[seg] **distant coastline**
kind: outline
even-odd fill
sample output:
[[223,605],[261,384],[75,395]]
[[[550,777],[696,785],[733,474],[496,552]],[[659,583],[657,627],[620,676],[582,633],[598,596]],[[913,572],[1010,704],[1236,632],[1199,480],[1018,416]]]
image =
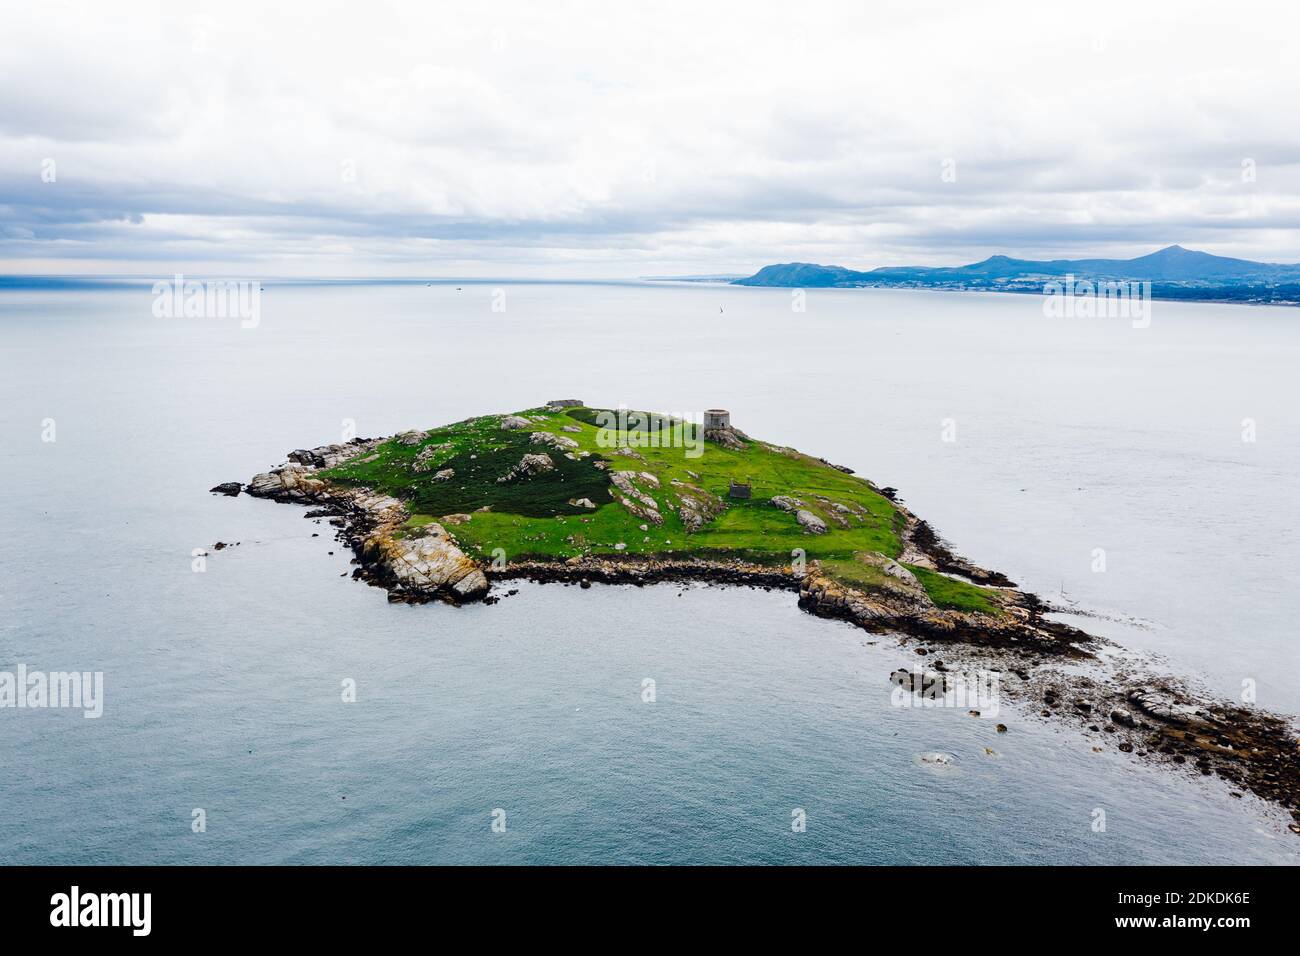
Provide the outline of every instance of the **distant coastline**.
[[1090,259],[1034,261],[995,256],[977,263],[954,267],[883,267],[868,271],[856,271],[841,266],[794,263],[770,265],[731,284],[743,286],[782,288],[872,288],[1002,292],[1042,295],[1048,286],[1069,278],[1096,286],[1124,286],[1142,282],[1147,298],[1171,301],[1295,306],[1300,304],[1300,265],[1261,263],[1212,255],[1174,245],[1143,257],[1127,260]]

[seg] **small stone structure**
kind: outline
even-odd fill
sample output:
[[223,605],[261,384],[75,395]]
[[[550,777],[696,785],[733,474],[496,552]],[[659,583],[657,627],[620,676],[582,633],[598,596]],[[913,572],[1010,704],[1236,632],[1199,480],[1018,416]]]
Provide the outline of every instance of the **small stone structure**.
[[751,483],[741,483],[733,480],[730,482],[729,497],[740,499],[750,499],[752,495]]
[[547,403],[547,407],[562,408],[584,407],[584,401],[576,399],[564,399],[560,400],[552,400]]
[[706,431],[730,429],[731,428],[729,411],[722,409],[709,409],[704,412],[704,427]]

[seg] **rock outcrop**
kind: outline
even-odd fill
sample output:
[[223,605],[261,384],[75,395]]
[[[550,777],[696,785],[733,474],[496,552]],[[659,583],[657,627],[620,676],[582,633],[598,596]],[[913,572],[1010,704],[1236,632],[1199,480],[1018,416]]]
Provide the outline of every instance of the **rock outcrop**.
[[529,440],[534,444],[542,444],[563,451],[576,449],[580,446],[575,440],[548,432],[532,432]]
[[[637,517],[656,525],[662,525],[664,521],[658,501],[638,484],[644,482],[646,473],[623,470],[612,472],[610,478],[612,486],[610,494],[621,506]],[[658,485],[658,479],[654,479],[654,486]]]
[[360,564],[356,575],[388,590],[391,600],[420,600],[443,599],[458,602],[482,598],[488,591],[487,578],[475,562],[463,553],[441,524],[433,523],[417,528],[402,527],[409,515],[400,500],[362,488],[343,487],[316,477],[316,472],[368,451],[374,442],[362,442],[294,452],[290,463],[254,477],[245,488],[248,495],[286,502],[320,505],[314,515],[334,515],[330,519],[340,537],[352,547]]
[[553,460],[545,453],[530,454],[522,455],[521,460],[502,476],[497,479],[497,483],[504,483],[553,471],[555,467]]
[[671,486],[678,492],[679,500],[678,515],[687,533],[696,533],[706,524],[726,509],[726,503],[722,498],[694,484],[674,479]]
[[385,576],[391,580],[391,590],[408,591],[418,595],[448,590],[461,600],[485,595],[489,589],[487,579],[477,565],[463,553],[441,524],[431,523],[400,538],[393,537],[390,527],[379,527],[365,538],[362,547],[362,554],[380,568]]

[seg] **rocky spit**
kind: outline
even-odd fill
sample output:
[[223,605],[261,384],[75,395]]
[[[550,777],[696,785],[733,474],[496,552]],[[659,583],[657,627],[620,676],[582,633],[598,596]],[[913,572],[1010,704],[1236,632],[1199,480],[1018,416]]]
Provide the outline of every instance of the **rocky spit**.
[[[866,559],[877,565],[888,585],[866,593],[825,576],[815,559],[802,568],[749,563],[741,560],[623,554],[516,560],[499,569],[464,554],[447,528],[471,517],[452,514],[418,528],[402,527],[409,517],[405,504],[394,498],[326,482],[315,473],[372,450],[386,439],[357,439],[352,442],[292,451],[285,465],[254,477],[247,485],[227,481],[211,489],[214,494],[250,496],[311,507],[306,517],[327,520],[354,555],[354,578],[385,589],[391,602],[496,602],[490,582],[524,579],[589,587],[594,583],[639,586],[667,582],[699,582],[794,592],[801,608],[818,616],[845,621],[872,633],[892,635],[915,652],[926,679],[944,688],[948,674],[964,670],[998,671],[1000,691],[1028,717],[1073,725],[1099,752],[1110,749],[1225,782],[1236,797],[1247,791],[1290,812],[1290,831],[1300,834],[1300,738],[1290,720],[1255,708],[1213,698],[1169,677],[1118,663],[1111,643],[1048,617],[1051,609],[998,573],[982,569],[954,554],[930,527],[897,502],[892,489],[878,489],[893,501],[905,519],[900,563],[881,556]],[[903,563],[929,568],[985,585],[1001,612],[997,615],[938,608]],[[637,473],[614,473],[612,484],[624,498],[636,494]],[[798,515],[797,498],[773,503]]]

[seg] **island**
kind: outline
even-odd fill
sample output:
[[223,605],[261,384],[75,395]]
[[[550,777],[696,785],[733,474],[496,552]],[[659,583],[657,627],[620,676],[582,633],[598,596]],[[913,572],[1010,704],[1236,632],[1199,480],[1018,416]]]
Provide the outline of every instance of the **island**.
[[1092,739],[1094,750],[1112,749],[1224,781],[1236,796],[1248,792],[1290,811],[1292,832],[1300,833],[1300,752],[1294,727],[1285,717],[1211,696],[1169,675],[1113,663],[1104,640],[1052,617],[1055,609],[1006,578],[958,556],[925,521],[910,512],[894,489],[876,485],[848,467],[784,446],[755,439],[733,425],[726,409],[709,409],[699,423],[653,412],[589,407],[579,399],[562,399],[513,413],[485,415],[441,427],[292,451],[286,463],[246,483],[228,482],[211,490],[309,506],[307,517],[329,523],[354,555],[354,578],[382,588],[393,602],[495,603],[503,583],[521,579],[580,586],[692,581],[793,591],[802,609],[903,641],[924,664],[889,675],[894,684],[943,694],[951,674],[978,668],[1000,674],[999,691],[1027,717],[1066,722]]

